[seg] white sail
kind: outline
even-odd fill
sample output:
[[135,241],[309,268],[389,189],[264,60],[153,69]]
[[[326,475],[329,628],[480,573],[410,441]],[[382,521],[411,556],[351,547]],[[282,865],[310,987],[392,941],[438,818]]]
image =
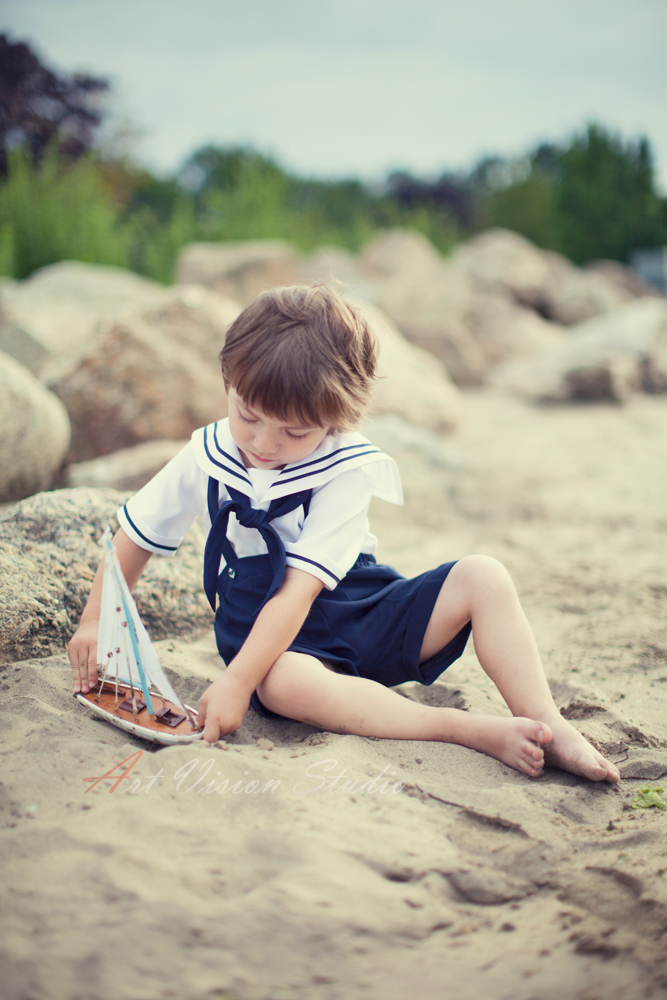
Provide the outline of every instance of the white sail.
[[[101,539],[105,552],[103,586],[97,650],[97,661],[108,682],[114,683],[117,679],[120,683],[131,684],[139,693],[151,688],[180,708],[186,715],[190,715],[165,676],[157,655],[141,619],[134,600],[123,575],[109,527]],[[145,699],[152,715],[150,695]]]

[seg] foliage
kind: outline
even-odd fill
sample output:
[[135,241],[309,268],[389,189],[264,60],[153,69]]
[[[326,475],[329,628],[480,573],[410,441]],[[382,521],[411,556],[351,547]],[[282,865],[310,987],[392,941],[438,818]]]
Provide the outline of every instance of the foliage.
[[58,150],[51,148],[45,154],[39,167],[33,166],[26,151],[18,150],[10,154],[8,161],[8,179],[0,188],[0,261],[3,273],[18,278],[24,278],[37,268],[62,259],[68,259],[125,266],[127,262],[128,232],[120,222],[119,211],[104,191],[95,162],[90,157],[83,157],[73,165],[64,166]]
[[326,181],[294,176],[270,157],[248,147],[204,147],[193,154],[178,174],[164,180],[133,164],[127,156],[104,159],[90,152],[73,161],[54,140],[36,164],[27,146],[9,154],[7,179],[0,186],[0,273],[22,278],[41,266],[65,258],[127,266],[160,282],[171,283],[178,252],[191,241],[286,239],[303,251],[328,243],[357,250],[381,228],[403,227],[424,233],[444,254],[463,236],[491,225],[517,230],[544,248],[559,250],[580,263],[592,257],[624,258],[633,246],[667,243],[667,202],[656,195],[648,142],[626,143],[598,126],[592,126],[565,146],[543,144],[523,159],[482,158],[468,174],[443,174],[432,181],[403,173],[391,175],[382,190],[373,190],[356,179]]
[[33,163],[39,163],[49,147],[58,139],[61,156],[68,159],[76,159],[90,149],[94,131],[103,119],[98,100],[110,87],[106,80],[82,74],[59,76],[42,64],[29,46],[23,43],[12,43],[6,35],[0,35],[0,175],[7,175],[7,155],[14,149],[22,148],[28,151]]
[[647,140],[624,144],[621,138],[610,133],[597,125],[590,125],[585,135],[576,137],[568,149],[563,151],[559,159],[560,174],[557,199],[563,226],[563,247],[566,254],[579,264],[594,257],[625,260],[631,247],[654,246],[667,239],[660,200],[655,192],[651,152]]
[[664,792],[664,787],[651,788],[648,784],[639,788],[632,803],[632,809],[655,807],[661,809],[667,808],[667,804],[660,794]]
[[510,228],[530,238],[542,247],[560,251],[579,265],[596,258],[626,261],[632,248],[667,244],[667,202],[656,193],[650,145],[645,138],[629,143],[597,124],[590,124],[584,133],[575,136],[567,146],[541,145],[524,161],[505,164],[505,177],[499,182],[492,177],[486,179],[486,194],[482,196],[482,224]]

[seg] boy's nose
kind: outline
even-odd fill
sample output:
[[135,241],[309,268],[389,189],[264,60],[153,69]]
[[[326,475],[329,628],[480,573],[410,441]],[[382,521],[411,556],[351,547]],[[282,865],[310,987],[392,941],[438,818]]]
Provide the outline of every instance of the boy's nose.
[[279,445],[278,441],[270,434],[259,432],[255,438],[255,448],[264,455],[274,454],[278,449]]

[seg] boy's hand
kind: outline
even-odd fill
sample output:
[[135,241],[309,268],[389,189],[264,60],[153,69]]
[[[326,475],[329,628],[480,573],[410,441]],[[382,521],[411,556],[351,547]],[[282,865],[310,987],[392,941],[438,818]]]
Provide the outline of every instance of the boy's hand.
[[250,698],[252,692],[234,676],[226,673],[213,682],[200,698],[198,722],[204,729],[204,738],[207,742],[212,743],[225,736],[238,730],[242,724],[248,710]]
[[95,684],[98,678],[97,663],[97,642],[99,626],[99,620],[91,619],[80,625],[69,643],[67,651],[73,674],[73,691],[87,693]]

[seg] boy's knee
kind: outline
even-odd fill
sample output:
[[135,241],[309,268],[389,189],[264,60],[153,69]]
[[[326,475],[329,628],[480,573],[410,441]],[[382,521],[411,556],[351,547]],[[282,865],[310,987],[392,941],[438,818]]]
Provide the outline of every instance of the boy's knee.
[[463,578],[473,585],[497,586],[504,589],[509,587],[513,589],[513,584],[510,576],[506,568],[498,559],[485,555],[476,554],[462,557],[454,567]]
[[288,654],[282,654],[275,662],[257,688],[257,693],[264,704],[265,699],[270,700],[277,696],[283,696],[288,693],[291,685],[296,682],[294,672],[290,667],[290,658]]

